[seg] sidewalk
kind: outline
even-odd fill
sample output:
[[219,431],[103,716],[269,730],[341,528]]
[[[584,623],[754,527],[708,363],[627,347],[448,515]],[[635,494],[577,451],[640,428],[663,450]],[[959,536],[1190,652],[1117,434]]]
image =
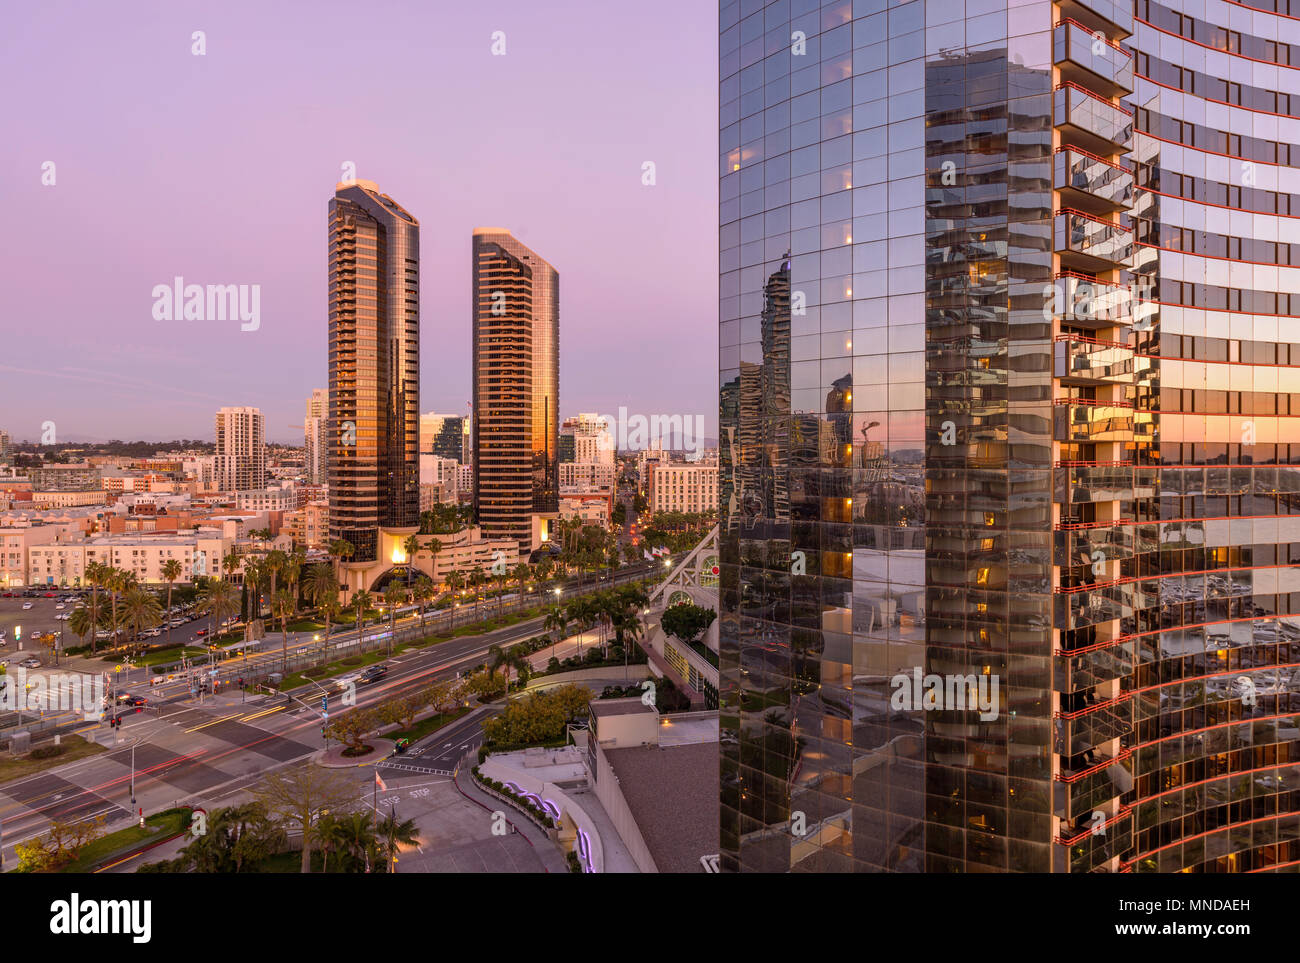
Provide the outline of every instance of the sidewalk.
[[569,872],[568,864],[556,844],[549,839],[543,831],[528,820],[512,807],[482,792],[474,783],[472,775],[463,764],[461,770],[454,778],[454,782],[462,795],[488,812],[502,811],[515,832],[528,841],[547,872],[565,874]]

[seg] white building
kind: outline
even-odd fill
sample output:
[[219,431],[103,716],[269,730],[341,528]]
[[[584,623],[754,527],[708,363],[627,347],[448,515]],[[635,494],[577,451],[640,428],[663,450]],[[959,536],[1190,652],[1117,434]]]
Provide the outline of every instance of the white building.
[[259,409],[250,407],[223,407],[217,411],[215,418],[216,451],[215,462],[215,481],[218,488],[225,491],[240,491],[266,488],[265,420]]
[[609,433],[606,419],[592,413],[580,413],[572,422],[575,454],[574,463],[594,465],[613,465],[615,458],[615,442],[613,436]]
[[562,490],[566,488],[595,488],[611,490],[615,487],[619,468],[614,464],[587,464],[576,462],[560,462],[559,467],[559,483]]
[[305,460],[304,465],[307,484],[322,485],[327,483],[327,434],[329,402],[327,389],[314,389],[306,404],[304,427]]
[[649,511],[653,513],[668,511],[695,513],[715,512],[718,508],[718,467],[716,463],[661,463],[649,463]]
[[292,511],[298,507],[298,493],[292,482],[286,482],[279,485],[261,489],[236,492],[236,509],[240,511],[279,512]]
[[69,541],[33,544],[28,547],[28,585],[74,586],[82,583],[86,567],[90,562],[98,562],[132,572],[142,584],[165,584],[161,566],[169,559],[179,560],[183,566],[179,582],[190,582],[195,575],[221,575],[221,560],[232,550],[234,542],[213,529],[200,529],[192,531],[103,535]]

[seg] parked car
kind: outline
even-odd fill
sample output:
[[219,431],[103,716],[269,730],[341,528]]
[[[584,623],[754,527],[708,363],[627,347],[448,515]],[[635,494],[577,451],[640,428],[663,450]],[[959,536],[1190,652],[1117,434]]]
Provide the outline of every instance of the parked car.
[[162,634],[162,630],[158,628],[153,628],[151,629],[147,629],[141,632],[141,637],[154,638],[160,637]]

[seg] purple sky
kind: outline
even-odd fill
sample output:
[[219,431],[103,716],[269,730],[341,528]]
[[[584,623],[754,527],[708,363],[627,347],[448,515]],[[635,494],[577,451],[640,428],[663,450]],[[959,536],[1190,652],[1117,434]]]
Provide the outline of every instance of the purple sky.
[[[555,265],[561,276],[561,412],[701,413],[716,437],[716,9],[706,0],[660,0],[650,5],[603,0],[380,2],[44,2],[10,5],[0,40],[0,82],[6,93],[0,179],[5,228],[0,234],[0,426],[17,439],[38,440],[43,421],[55,421],[58,439],[213,437],[213,412],[221,405],[257,405],[267,414],[267,439],[300,442],[304,402],[313,387],[326,387],[326,207],[347,160],[422,222],[422,411],[464,413],[470,389],[470,236],[474,226],[502,226]],[[177,275],[194,284],[261,284],[261,329],[242,333],[238,321],[154,321],[151,289]],[[657,185],[641,186],[641,164],[656,163]],[[190,53],[195,30],[206,31],[206,56]],[[495,30],[506,32],[506,56],[489,51]],[[43,162],[56,163],[56,186],[41,185]]]

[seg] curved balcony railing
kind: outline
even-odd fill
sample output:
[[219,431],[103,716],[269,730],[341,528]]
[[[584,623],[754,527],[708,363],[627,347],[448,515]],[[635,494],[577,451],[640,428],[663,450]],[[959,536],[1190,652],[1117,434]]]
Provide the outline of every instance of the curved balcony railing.
[[1122,209],[1132,205],[1134,194],[1134,180],[1132,172],[1077,147],[1063,147],[1054,154],[1054,185],[1057,190],[1073,193],[1074,203],[1091,204],[1100,209]]
[[1134,31],[1134,17],[1133,4],[1127,0],[1060,0],[1059,5],[1063,16],[1080,22],[1085,28],[1098,30],[1110,36],[1129,37]]
[[1134,73],[1133,59],[1130,54],[1108,39],[1101,31],[1086,28],[1076,21],[1067,19],[1057,23],[1053,33],[1054,60],[1064,79],[1081,81],[1082,85],[1110,95],[1118,95],[1132,92]]
[[1054,225],[1055,250],[1064,258],[1073,256],[1089,265],[1107,269],[1131,266],[1133,248],[1132,231],[1116,223],[1071,209],[1062,209],[1056,213]]
[[1131,437],[1134,426],[1134,411],[1131,403],[1119,401],[1097,401],[1077,399],[1057,399],[1055,403],[1054,420],[1054,435],[1057,441],[1082,443],[1095,442],[1126,441]]
[[1066,82],[1058,86],[1054,94],[1054,122],[1056,126],[1072,128],[1085,140],[1092,140],[1097,143],[1081,143],[1080,146],[1099,154],[1110,152],[1126,152],[1131,144],[1133,132],[1133,118],[1127,110],[1078,85]]
[[1054,377],[1070,383],[1085,385],[1131,383],[1134,370],[1134,353],[1128,345],[1115,342],[1096,340],[1072,334],[1057,336],[1054,343]]

